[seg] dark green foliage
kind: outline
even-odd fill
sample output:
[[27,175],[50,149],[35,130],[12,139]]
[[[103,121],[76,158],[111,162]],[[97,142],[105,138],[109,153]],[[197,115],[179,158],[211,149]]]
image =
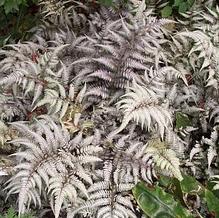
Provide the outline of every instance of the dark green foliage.
[[177,112],[176,115],[176,128],[178,129],[182,127],[183,128],[188,127],[186,126],[190,126],[192,125],[191,121],[186,114],[180,113],[182,112]]
[[123,6],[127,4],[128,2],[128,0],[121,0],[120,3],[121,4],[117,4],[112,0],[98,0],[98,2],[102,5],[109,7],[115,7],[119,5]]
[[161,11],[161,16],[164,17],[168,17],[172,15],[172,11],[173,11],[171,6],[169,5],[165,6]]
[[138,204],[147,216],[152,217],[176,217],[180,218],[191,217],[199,217],[194,210],[193,215],[188,213],[188,209],[194,209],[192,203],[191,199],[196,199],[196,197],[201,199],[202,210],[206,212],[202,217],[214,215],[213,217],[219,217],[219,200],[213,192],[205,187],[193,177],[185,175],[182,181],[172,178],[161,176],[159,180],[157,185],[153,186],[147,186],[142,182],[137,184],[133,189],[133,194]]
[[210,212],[209,215],[211,214],[215,214],[215,217],[218,218],[219,216],[219,209],[218,204],[219,206],[219,200],[214,194],[214,193],[206,188],[193,177],[189,176],[184,176],[184,180],[181,181],[180,184],[182,192],[187,195],[197,195],[206,203],[208,211]]
[[153,188],[145,186],[144,183],[138,183],[133,189],[133,194],[137,202],[140,207],[144,212],[146,215],[152,218],[158,218],[163,217],[176,218],[193,217],[180,203],[176,201],[172,195],[164,191],[161,187],[157,186],[153,187]]
[[26,39],[29,34],[28,31],[29,30],[37,24],[38,17],[37,14],[38,8],[35,3],[38,1],[36,0],[29,0],[31,1],[23,0],[0,0],[0,25],[1,23],[0,30],[0,47],[3,46],[8,43],[14,43],[18,41],[18,40],[22,40]]
[[164,17],[168,17],[172,15],[177,15],[175,14],[183,13],[187,12],[191,8],[195,1],[196,0],[169,0],[169,2],[161,11],[161,16]]
[[205,190],[204,197],[207,204],[207,206],[210,212],[216,215],[214,216],[217,218],[219,217],[219,206],[218,208],[219,203],[219,199],[210,191],[206,189]]
[[100,3],[106,6],[112,6],[113,2],[113,0],[98,0]]
[[0,6],[2,6],[5,12],[5,14],[7,14],[17,11],[19,11],[20,7],[25,7],[33,3],[35,3],[38,1],[36,0],[28,0],[30,1],[24,0],[0,0]]
[[200,194],[202,190],[203,187],[202,186],[194,177],[188,176],[184,176],[184,178],[180,183],[181,189],[183,193],[198,194]]
[[[0,218],[18,218],[19,217],[16,212],[14,209],[15,208],[10,207],[7,212],[3,215],[0,215]],[[20,216],[20,218],[32,218],[34,217],[30,214],[24,214]]]

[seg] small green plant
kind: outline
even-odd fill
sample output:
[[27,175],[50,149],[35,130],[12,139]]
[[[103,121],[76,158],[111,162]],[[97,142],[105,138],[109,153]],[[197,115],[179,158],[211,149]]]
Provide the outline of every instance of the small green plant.
[[0,0],[0,24],[1,22],[0,31],[0,47],[3,46],[8,43],[14,43],[20,40],[26,39],[27,35],[28,35],[27,31],[36,25],[38,18],[37,13],[38,9],[36,5],[37,1],[38,0],[29,0],[31,1],[23,0]]
[[34,217],[30,214],[24,214],[19,217],[14,209],[15,208],[10,207],[7,212],[3,215],[0,215],[0,218],[19,218],[17,217],[22,218],[32,218]]
[[178,14],[187,12],[192,6],[194,4],[195,0],[169,0],[169,2],[161,11],[161,16],[164,17],[168,17],[173,15],[174,14]]

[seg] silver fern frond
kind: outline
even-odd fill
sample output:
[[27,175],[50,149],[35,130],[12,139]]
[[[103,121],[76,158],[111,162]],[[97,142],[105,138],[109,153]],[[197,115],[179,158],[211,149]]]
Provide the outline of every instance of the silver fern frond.
[[124,117],[121,125],[118,129],[111,133],[108,137],[111,138],[123,130],[128,124],[133,119],[137,124],[140,123],[142,128],[146,128],[149,132],[153,128],[157,129],[163,138],[165,129],[166,128],[171,125],[172,121],[170,112],[158,101],[160,100],[157,96],[153,91],[141,86],[136,83],[133,83],[133,87],[131,87],[129,92],[125,94],[122,98],[117,104],[119,105],[119,109],[123,111]]
[[68,215],[69,218],[74,216],[75,214],[80,212],[89,208],[91,215],[94,217],[102,218],[105,217],[111,218],[110,217],[120,218],[118,217],[124,218],[126,217],[131,218],[136,218],[136,217],[132,203],[127,191],[131,189],[134,185],[126,183],[115,184],[112,180],[112,171],[113,167],[112,167],[111,163],[106,163],[104,176],[100,181],[95,183],[88,189],[89,195],[89,199],[76,209],[70,212]]
[[145,151],[146,153],[151,154],[152,157],[154,161],[158,168],[170,175],[175,177],[180,180],[184,179],[183,178],[180,171],[180,162],[178,157],[177,159],[176,153],[172,150],[168,148],[166,148],[165,143],[160,141],[159,139],[154,139],[150,141],[149,140],[149,144]]
[[[32,202],[40,206],[41,204],[41,194],[43,189],[48,188],[49,191],[53,190],[51,198],[55,196],[55,213],[57,218],[60,210],[60,209],[65,197],[66,192],[61,192],[59,188],[61,183],[60,179],[64,179],[62,175],[68,167],[70,173],[65,176],[70,176],[69,178],[71,182],[67,184],[67,187],[71,186],[78,191],[82,189],[85,193],[86,188],[86,184],[91,184],[92,180],[89,172],[83,167],[85,165],[96,162],[101,160],[94,155],[102,149],[92,144],[94,137],[87,138],[83,139],[81,133],[71,140],[69,133],[53,122],[48,125],[41,121],[37,124],[40,126],[41,132],[35,132],[25,125],[18,122],[12,124],[20,131],[25,133],[30,137],[14,139],[11,143],[23,146],[22,151],[13,154],[22,161],[15,167],[16,173],[9,181],[9,183],[6,188],[9,189],[8,195],[18,193],[19,211],[21,213],[25,212],[26,207],[28,208]],[[74,196],[68,200],[75,200],[75,194]]]
[[37,103],[33,109],[33,110],[38,107],[40,107],[44,105],[48,105],[48,114],[54,115],[55,114],[59,114],[59,118],[62,119],[65,115],[69,107],[75,106],[75,111],[76,110],[77,110],[79,114],[81,110],[82,111],[83,106],[82,105],[82,101],[85,95],[86,89],[86,85],[79,91],[76,97],[75,96],[76,88],[74,84],[70,84],[68,89],[69,89],[67,94],[66,91],[66,87],[65,87],[57,81],[56,80],[48,79],[47,81],[51,83],[48,85],[52,87],[50,88],[45,89],[45,96],[39,101]]

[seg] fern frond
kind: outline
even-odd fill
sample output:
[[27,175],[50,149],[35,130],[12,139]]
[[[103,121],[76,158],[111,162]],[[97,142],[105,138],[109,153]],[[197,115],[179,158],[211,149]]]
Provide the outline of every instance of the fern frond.
[[43,131],[39,132],[35,132],[23,124],[18,122],[13,124],[19,131],[28,133],[29,137],[15,139],[10,143],[23,145],[23,151],[14,154],[17,158],[21,158],[21,162],[14,168],[20,170],[8,181],[10,182],[7,187],[9,190],[8,195],[13,194],[19,194],[18,200],[20,213],[24,212],[25,208],[30,206],[31,202],[40,205],[41,203],[40,197],[42,189],[47,187],[49,190],[54,189],[52,196],[62,194],[60,198],[55,200],[55,210],[56,216],[57,218],[64,198],[62,190],[59,189],[61,181],[57,179],[65,179],[61,176],[64,169],[69,168],[70,172],[70,178],[75,182],[70,184],[76,189],[85,191],[83,184],[92,183],[92,180],[89,174],[84,168],[84,164],[92,163],[101,160],[95,156],[95,153],[100,151],[102,149],[91,145],[94,137],[88,138],[83,140],[80,134],[71,140],[68,132],[50,121],[49,127],[43,121],[38,121]]
[[[106,217],[114,217],[119,218],[117,217],[126,218],[124,217],[132,218],[136,218],[136,217],[132,203],[130,198],[126,192],[126,191],[131,189],[132,185],[120,183],[119,185],[114,184],[109,177],[109,180],[106,176],[111,174],[112,167],[110,171],[110,168],[108,168],[109,172],[107,172],[101,182],[94,183],[88,190],[89,194],[89,199],[85,202],[78,208],[68,214],[68,217],[72,217],[77,213],[81,213],[79,212],[88,209],[91,211],[93,217],[97,217],[101,218]],[[107,166],[105,167],[110,167],[111,166]]]
[[134,83],[129,92],[122,97],[123,99],[118,102],[120,109],[124,111],[124,117],[121,126],[116,130],[109,135],[109,138],[111,138],[115,135],[123,130],[128,124],[133,119],[137,124],[140,123],[142,128],[145,127],[148,131],[152,129],[152,127],[157,129],[163,138],[165,127],[166,129],[170,123],[171,125],[171,114],[165,108],[161,106],[161,103],[159,103],[159,100],[154,92],[144,87],[140,86],[136,83]]
[[[69,92],[67,94],[65,87],[58,82],[59,81],[51,80],[50,78],[51,84],[49,85],[54,84],[54,87],[53,87],[49,89],[45,89],[45,96],[39,101],[38,101],[33,110],[38,107],[40,107],[44,105],[48,105],[48,113],[52,115],[55,114],[59,114],[59,118],[62,119],[65,115],[69,107],[75,107],[75,109],[73,109],[71,113],[73,113],[73,110],[78,111],[77,113],[81,113],[82,109],[82,101],[85,95],[86,89],[86,85],[79,91],[76,97],[75,96],[75,88],[73,84],[70,84],[69,88]],[[75,125],[77,125],[76,122]]]
[[51,196],[51,200],[50,200],[54,213],[55,217],[58,218],[60,213],[61,208],[63,203],[72,202],[76,202],[78,196],[77,192],[79,191],[83,193],[86,197],[88,197],[87,190],[83,182],[82,182],[75,176],[73,172],[69,172],[65,171],[67,172],[62,172],[57,175],[56,177],[52,177],[49,181],[49,187],[48,192],[49,192]]
[[[135,79],[137,81],[141,80],[140,76],[142,76],[145,70],[148,70],[153,66],[156,61],[155,68],[159,68],[159,65],[162,61],[167,62],[165,55],[161,50],[162,42],[164,45],[165,41],[163,38],[162,26],[171,21],[164,19],[158,20],[153,17],[144,18],[143,24],[134,19],[130,20],[126,18],[119,19],[114,22],[110,23],[111,20],[107,22],[104,31],[104,36],[98,35],[95,31],[94,35],[88,37],[87,47],[95,50],[92,53],[86,54],[74,62],[73,64],[81,69],[75,79],[80,80],[84,80],[88,85],[88,93],[94,96],[94,92],[89,92],[89,89],[94,89],[98,87],[102,87],[102,90],[107,89],[107,94],[101,92],[98,97],[107,98],[122,89],[123,90],[128,87],[129,83]],[[86,66],[81,64],[86,62]]]
[[153,170],[153,163],[150,156],[144,152],[147,146],[140,142],[136,142],[131,140],[128,140],[129,136],[124,136],[119,139],[117,143],[109,149],[105,148],[105,152],[103,155],[103,159],[106,161],[112,161],[113,167],[115,168],[113,174],[115,184],[119,184],[122,182],[135,184],[141,179],[145,181],[150,184],[153,182],[153,177],[155,174]]
[[149,144],[145,151],[146,153],[151,154],[152,157],[157,167],[168,174],[169,174],[175,177],[180,180],[182,180],[183,179],[181,174],[179,166],[180,166],[180,162],[176,155],[174,151],[168,148],[166,148],[164,142],[162,142],[157,139],[158,140],[155,140],[149,141]]
[[[61,50],[67,46],[68,45],[64,45],[54,49],[52,52],[49,52],[42,55],[37,62],[31,61],[33,60],[26,61],[24,62],[25,66],[19,66],[19,68],[14,68],[14,69],[11,74],[10,74],[6,77],[0,79],[0,84],[2,85],[11,87],[14,83],[23,90],[23,95],[26,96],[26,95],[31,93],[32,97],[32,104],[34,104],[39,98],[42,94],[44,89],[52,79],[51,77],[59,78],[62,76],[63,72],[63,66],[60,71],[55,71],[57,70],[56,68],[59,63],[58,54]],[[54,78],[53,81],[54,83]]]
[[21,120],[24,120],[27,113],[28,109],[31,109],[27,106],[31,103],[30,102],[29,100],[17,95],[15,98],[15,93],[4,93],[0,94],[0,116],[1,120],[12,121],[16,116],[20,117]]

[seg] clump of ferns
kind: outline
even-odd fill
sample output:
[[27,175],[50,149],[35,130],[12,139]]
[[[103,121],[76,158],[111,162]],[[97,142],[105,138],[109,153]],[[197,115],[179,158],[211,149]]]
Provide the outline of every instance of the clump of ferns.
[[133,186],[132,184],[119,182],[121,184],[116,184],[113,179],[113,168],[111,163],[105,164],[108,169],[104,171],[103,175],[99,178],[100,180],[95,183],[88,189],[89,195],[88,201],[85,202],[80,205],[79,208],[73,209],[69,209],[67,218],[73,217],[76,213],[81,214],[84,216],[93,217],[100,217],[98,218],[107,217],[114,217],[112,216],[119,217],[131,217],[135,218],[136,210],[133,205],[132,200],[133,200],[130,195],[130,190]]
[[216,21],[218,13],[218,6],[216,2],[211,0],[209,1],[204,1],[194,4],[193,3],[192,10],[188,10],[187,12],[181,14],[181,17],[178,17],[178,21],[183,27],[192,28],[197,27],[201,28],[201,24],[203,25],[203,29],[204,29],[211,26],[207,26],[211,23],[212,25],[210,29],[214,30],[216,26]]
[[[188,86],[177,84],[174,85],[178,87],[178,92],[177,96],[181,96],[174,101],[174,106],[175,108],[179,106],[181,107],[182,111],[188,114],[193,114],[196,112],[203,112],[205,108],[205,103],[208,98],[215,98],[217,95],[217,62],[215,58],[211,57],[211,63],[209,62],[207,57],[205,57],[206,51],[205,47],[201,47],[202,41],[197,40],[197,44],[192,44],[188,38],[197,35],[196,39],[199,37],[207,37],[200,31],[196,31],[192,32],[183,32],[179,33],[173,38],[173,42],[171,48],[172,52],[179,54],[176,58],[173,63],[176,69],[184,74]],[[199,41],[200,43],[200,47],[198,47]]]
[[[136,83],[133,83],[133,87],[130,87],[128,92],[122,96],[122,100],[118,101],[119,108],[124,114],[123,119],[120,126],[108,135],[108,140],[112,141],[116,135],[124,130],[128,126],[131,121],[133,121],[137,124],[140,124],[142,128],[145,132],[154,133],[157,131],[157,135],[168,144],[175,144],[180,141],[177,136],[171,132],[172,118],[171,112],[168,108],[168,103],[166,106],[164,102],[160,101],[159,97],[153,90],[149,89],[145,86],[141,86]],[[155,144],[160,145],[160,148],[155,146],[151,146],[151,151],[157,159],[155,157],[155,161],[159,163],[160,156],[164,156],[169,157],[168,159],[173,161],[174,162],[169,164],[176,164],[174,168],[179,169],[179,161],[177,157],[173,159],[174,151],[165,149],[165,143],[155,139]],[[180,178],[180,174],[179,170],[175,174]],[[163,151],[160,154],[159,151]],[[172,136],[172,140],[170,139]]]
[[[19,145],[22,151],[15,156],[22,156],[18,165],[12,168],[16,171],[8,186],[12,188],[10,193],[19,192],[20,212],[24,209],[24,203],[28,207],[30,202],[38,204],[43,200],[42,196],[46,195],[57,218],[61,210],[67,210],[69,217],[78,212],[88,213],[92,217],[137,217],[137,211],[130,195],[130,190],[138,180],[144,180],[151,183],[156,174],[164,173],[181,179],[179,157],[184,171],[189,168],[197,178],[207,178],[207,176],[217,174],[218,121],[217,96],[218,64],[217,59],[217,24],[209,32],[209,25],[202,29],[201,23],[206,18],[214,25],[211,21],[217,12],[209,10],[210,16],[197,15],[199,21],[189,27],[189,32],[181,31],[173,36],[173,30],[153,29],[153,25],[167,21],[150,18],[145,18],[145,25],[137,18],[125,13],[120,18],[110,10],[103,8],[100,16],[96,12],[90,19],[90,31],[84,36],[78,37],[70,31],[64,31],[65,27],[52,36],[58,46],[62,45],[68,42],[69,46],[62,50],[64,55],[56,59],[51,67],[46,67],[45,74],[39,79],[43,80],[47,77],[46,82],[41,91],[37,91],[38,83],[34,81],[34,89],[27,90],[31,85],[32,78],[28,78],[26,87],[22,88],[24,81],[13,85],[14,79],[9,82],[4,82],[2,94],[4,98],[0,103],[5,106],[4,111],[17,104],[25,106],[20,110],[3,116],[14,122],[16,115],[24,121],[32,109],[38,116],[43,113],[37,111],[42,107],[58,124],[41,118],[39,126],[33,119],[28,123],[28,127],[19,122],[14,123],[24,137],[11,142]],[[1,71],[1,81],[7,81],[7,75],[18,71],[13,69],[28,69],[27,76],[31,76],[35,69],[44,60],[43,55],[52,54],[49,49],[45,52],[45,47],[51,43],[37,36],[42,48],[42,52],[35,44],[29,47],[37,48],[15,53],[24,45],[14,46],[11,53],[6,49],[1,50],[2,58],[7,57],[0,64],[4,70]],[[73,157],[77,158],[82,148],[80,143],[85,144],[90,141],[98,147],[94,156],[103,160],[93,163],[90,158],[86,163],[78,164],[71,162]],[[193,121],[193,127],[173,131],[174,116],[177,111],[187,114]],[[68,147],[67,135],[78,142],[77,148],[72,149]],[[99,129],[99,141],[93,142],[90,138],[96,133],[94,129]],[[93,112],[90,111],[92,102],[96,100],[102,104],[93,106]],[[113,103],[122,95],[115,108]],[[86,171],[82,179],[81,175],[82,169]],[[150,138],[158,132],[157,138]],[[202,164],[207,157],[208,163]],[[209,40],[213,35],[215,40]],[[171,49],[166,48],[169,43]],[[77,78],[71,80],[78,73]],[[19,96],[16,100],[13,95]],[[110,96],[114,97],[107,102]],[[196,132],[200,133],[197,139]],[[140,30],[145,27],[147,31]],[[46,153],[51,157],[47,159]],[[211,96],[212,102],[208,101]],[[7,174],[7,170],[2,171]]]
[[213,122],[213,128],[211,132],[210,137],[206,138],[203,138],[203,142],[208,145],[208,151],[207,155],[208,163],[208,175],[212,176],[212,181],[214,184],[214,189],[217,190],[218,188],[218,183],[219,185],[218,178],[219,173],[218,170],[218,154],[219,136],[219,107],[217,106],[211,111],[210,116],[210,121]]
[[164,133],[169,127],[172,123],[172,116],[170,108],[169,110],[168,100],[166,103],[165,98],[161,98],[154,90],[149,88],[145,86],[140,85],[133,81],[133,85],[127,91],[127,93],[122,96],[120,101],[117,102],[118,107],[124,114],[122,122],[119,128],[110,133],[109,138],[113,138],[115,135],[124,130],[129,123],[132,120],[141,125],[141,128],[146,130],[150,132],[152,130],[156,129],[162,138],[164,137]]
[[100,160],[97,155],[102,149],[98,146],[99,140],[98,134],[86,137],[80,132],[71,138],[67,130],[56,124],[48,117],[42,117],[45,119],[37,121],[38,128],[33,129],[19,122],[14,122],[13,125],[24,137],[13,140],[11,143],[20,145],[22,149],[13,155],[21,161],[15,167],[16,172],[12,178],[8,182],[7,189],[9,189],[8,194],[18,194],[19,212],[21,213],[28,209],[33,202],[36,205],[41,205],[41,198],[44,192],[48,196],[56,218],[58,217],[63,203],[69,202],[76,203],[78,198],[85,198],[88,196],[87,191],[87,186],[92,183],[90,168],[92,164]]
[[130,194],[131,189],[138,181],[143,180],[150,184],[152,184],[154,178],[157,178],[155,171],[155,165],[163,171],[161,172],[167,172],[167,174],[181,179],[182,177],[179,170],[179,161],[174,152],[166,147],[159,139],[155,140],[149,140],[149,143],[141,142],[137,140],[133,140],[130,135],[117,135],[112,142],[107,140],[107,138],[103,144],[103,149],[100,155],[103,162],[100,162],[97,166],[95,181],[88,190],[89,194],[89,198],[77,208],[72,208],[69,213],[68,217],[73,217],[74,214],[78,213],[87,214],[92,217],[109,217],[113,216],[128,217],[137,217],[138,212],[135,204]]
[[[1,80],[4,76],[8,76],[8,74],[12,73],[17,69],[22,68],[26,68],[28,62],[36,61],[36,58],[37,60],[39,54],[43,53],[46,49],[42,46],[31,42],[28,42],[24,43],[19,43],[12,45],[7,45],[0,49],[0,63],[1,71],[0,69],[1,76]],[[5,82],[1,82],[1,85],[5,84],[3,83]]]
[[18,93],[25,98],[29,98],[32,103],[31,108],[35,109],[36,102],[38,101],[47,90],[61,92],[61,94],[65,95],[65,90],[64,86],[68,86],[68,73],[66,68],[64,64],[58,59],[57,53],[64,47],[66,47],[66,45],[54,49],[54,52],[47,52],[40,56],[38,59],[34,60],[25,61],[23,67],[15,68],[13,70],[10,74],[0,80],[1,85],[6,88],[11,87],[14,93]]
[[[115,4],[115,8],[109,7],[100,6],[98,12],[91,13],[89,16],[89,21],[88,19],[89,25],[89,30],[92,37],[96,37],[96,40],[100,39],[99,40],[99,44],[107,35],[107,28],[111,27],[111,25],[114,25],[116,21],[117,21],[122,17],[126,17],[127,15],[125,12],[125,10],[118,11],[118,4]],[[121,6],[124,6],[124,8],[126,4],[125,4]]]
[[[3,109],[7,108],[6,115],[11,120],[17,113],[22,119],[21,112],[24,113],[24,118],[32,119],[33,115],[39,115],[47,112],[54,115],[58,113],[61,119],[68,110],[71,114],[75,114],[74,110],[79,110],[76,114],[80,114],[82,107],[82,100],[86,87],[83,88],[76,98],[76,102],[72,104],[70,109],[68,108],[70,103],[73,103],[75,92],[75,88],[73,84],[69,84],[69,73],[64,64],[58,59],[58,54],[66,45],[53,49],[55,51],[47,52],[34,58],[37,59],[25,61],[21,60],[25,63],[19,68],[15,66],[12,72],[7,77],[3,77],[0,82],[5,90],[12,89],[11,100],[9,98],[4,92],[2,101]],[[32,104],[28,103],[25,107],[21,107],[20,112],[18,106],[23,106],[24,99],[30,100]],[[18,112],[16,113],[12,110],[8,110],[10,103],[10,107]],[[74,117],[68,117],[66,121],[67,122]],[[14,54],[9,51],[8,56]],[[78,121],[74,120],[75,124],[73,125],[77,125]],[[12,99],[14,102],[15,107],[13,108]],[[18,99],[18,92],[21,97]],[[6,61],[1,63],[6,65]],[[28,70],[24,69],[24,66],[29,69]],[[17,96],[14,100],[13,96]],[[24,49],[26,49],[25,45],[24,43]],[[21,50],[21,57],[23,55]],[[79,117],[75,119],[79,120]],[[3,117],[4,113],[1,114]]]
[[106,99],[118,90],[123,90],[133,79],[140,80],[139,75],[144,74],[144,70],[149,69],[153,66],[158,67],[159,63],[163,60],[166,62],[164,53],[162,52],[161,47],[165,41],[162,30],[162,25],[171,22],[167,20],[157,20],[154,18],[149,18],[139,23],[132,20],[122,18],[116,22],[108,28],[108,35],[105,40],[105,44],[96,44],[99,42],[91,37],[87,39],[91,41],[92,55],[86,56],[72,63],[76,65],[82,66],[76,78],[76,81],[82,80],[87,82],[88,87],[88,91],[87,95],[90,95],[90,100],[92,101],[99,98],[102,99]]
[[[93,213],[95,217],[95,213],[101,213],[123,214],[123,216],[137,217],[128,194],[133,186],[141,179],[151,183],[154,172],[154,163],[163,170],[167,170],[171,175],[180,176],[174,173],[179,169],[178,162],[172,150],[162,148],[157,149],[154,145],[131,140],[128,135],[122,136],[119,135],[114,138],[120,138],[116,144],[107,139],[101,143],[101,135],[97,132],[95,137],[91,136],[84,136],[85,140],[80,132],[73,140],[77,147],[71,148],[69,138],[69,132],[52,122],[47,116],[37,124],[37,126],[31,129],[20,122],[12,123],[21,133],[25,137],[16,139],[12,143],[27,147],[22,151],[17,153],[17,157],[21,156],[21,164],[16,165],[15,169],[23,168],[10,180],[8,188],[12,188],[9,193],[19,193],[19,205],[20,210],[24,209],[23,206],[26,198],[29,204],[32,200],[40,204],[40,189],[45,190],[46,186],[50,191],[50,180],[52,188],[54,183],[55,190],[50,197],[53,210],[57,218],[63,201],[68,201],[74,209],[77,205],[73,199],[72,187],[68,184],[63,187],[63,183],[70,175],[65,170],[73,168],[72,158],[80,154],[79,150],[82,151],[84,147],[92,142],[97,146],[94,151],[98,151],[97,157],[87,157],[85,164],[99,157],[103,160],[103,165],[101,162],[96,164],[96,173],[93,172],[95,183],[88,190],[89,196],[88,201],[79,205],[79,209],[95,207]],[[84,175],[80,167],[80,171],[77,175],[88,181],[88,174]],[[105,192],[102,185],[106,181],[107,187],[115,187]],[[95,148],[91,146],[83,151],[89,154],[89,149]],[[111,204],[112,196],[117,196]],[[155,140],[155,144],[160,144],[159,140]],[[81,185],[78,189],[83,192]],[[81,202],[86,197],[82,196]],[[24,197],[25,192],[28,197]],[[73,211],[75,214],[78,210]]]
[[39,100],[35,106],[35,108],[47,105],[48,109],[48,114],[52,115],[57,114],[59,114],[60,119],[62,119],[66,113],[68,109],[69,117],[65,117],[68,119],[72,119],[76,112],[77,113],[81,113],[82,109],[82,105],[81,104],[86,87],[84,85],[84,87],[78,95],[74,103],[75,92],[75,88],[73,84],[70,84],[68,92],[66,91],[68,90],[56,81],[54,82],[56,82],[54,87],[49,87],[45,89],[45,93],[44,97],[40,100]]
[[[200,13],[195,15],[195,20],[199,20],[194,25],[186,31],[182,30],[173,38],[173,43],[171,43],[171,47],[175,53],[179,54],[177,58],[181,56],[181,60],[184,64],[180,65],[183,70],[189,72],[190,76],[193,80],[192,80],[196,85],[200,85],[204,81],[207,87],[213,86],[213,87],[217,88],[216,80],[217,80],[218,63],[217,59],[218,31],[218,8],[216,12],[209,8],[207,8],[208,13],[204,12],[200,16]],[[204,28],[202,24],[206,22],[206,26]],[[176,62],[181,62],[177,59],[175,59]],[[214,28],[210,28],[213,24]],[[186,64],[188,60],[190,64]],[[183,68],[187,67],[187,69],[184,69]]]
[[112,216],[120,214],[124,217],[135,217],[135,212],[130,198],[129,193],[134,184],[138,181],[138,177],[144,177],[148,182],[151,177],[152,173],[151,172],[152,168],[150,158],[145,156],[144,151],[145,147],[142,143],[134,142],[128,140],[129,136],[122,136],[116,144],[112,144],[106,141],[103,146],[103,151],[100,155],[104,162],[97,165],[96,178],[94,184],[88,189],[89,195],[88,201],[86,201],[76,209],[69,213],[69,217],[72,217],[74,214],[82,211],[83,214],[88,213],[92,217],[102,217],[107,214]]
[[183,54],[184,64],[186,59],[189,61],[189,65],[185,64],[182,65],[190,67],[188,69],[188,71],[193,78],[193,80],[197,85],[203,83],[208,87],[213,87],[214,89],[218,89],[217,85],[218,73],[217,75],[218,67],[218,41],[219,43],[218,34],[218,22],[219,10],[217,6],[215,11],[211,8],[207,8],[200,13],[196,13],[194,19],[198,21],[196,22],[189,27],[188,30],[182,30],[173,38],[174,42],[171,47],[175,45],[180,52],[177,53]]

